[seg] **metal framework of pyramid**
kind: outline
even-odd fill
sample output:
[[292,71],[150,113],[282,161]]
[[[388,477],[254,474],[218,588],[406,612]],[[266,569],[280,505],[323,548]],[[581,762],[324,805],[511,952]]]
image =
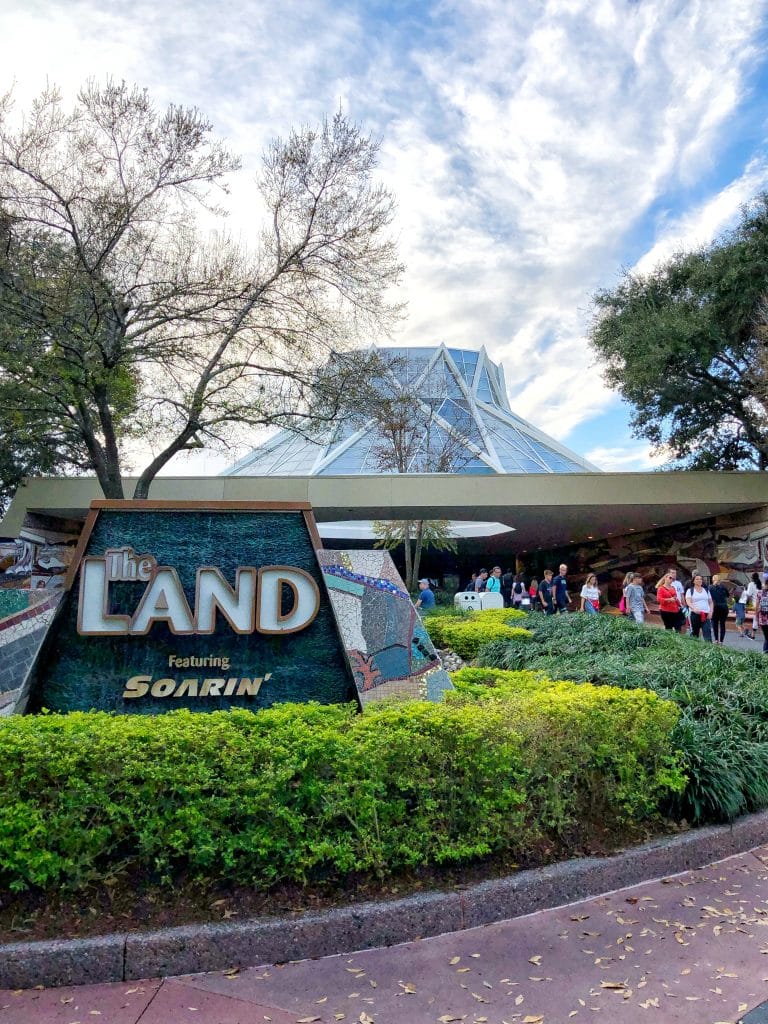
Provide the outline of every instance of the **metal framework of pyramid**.
[[[599,472],[598,468],[513,413],[508,401],[503,368],[489,359],[484,347],[478,351],[441,346],[425,348],[384,347],[374,349],[387,361],[388,387],[414,394],[421,420],[428,412],[429,426],[422,448],[413,452],[408,472],[428,472],[429,460],[424,449],[449,438],[456,455],[449,471],[466,474],[506,474]],[[341,423],[325,436],[309,440],[284,429],[225,470],[222,475],[258,476],[373,475],[389,472],[380,466],[381,437],[376,428],[375,418],[362,424]]]

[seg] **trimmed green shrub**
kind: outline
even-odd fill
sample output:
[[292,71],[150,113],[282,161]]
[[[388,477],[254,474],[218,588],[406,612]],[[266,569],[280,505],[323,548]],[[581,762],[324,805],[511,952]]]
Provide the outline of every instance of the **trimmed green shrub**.
[[448,695],[449,702],[479,702],[484,708],[491,704],[503,706],[509,721],[526,732],[530,771],[529,797],[539,809],[536,813],[549,816],[545,824],[559,832],[574,824],[572,816],[576,806],[591,808],[590,820],[600,820],[603,806],[611,814],[637,820],[651,815],[665,796],[683,791],[685,780],[669,740],[680,714],[675,705],[650,692],[553,680],[533,671],[516,672],[485,668],[464,668],[452,676],[457,692]]
[[235,882],[265,888],[282,881],[339,880],[361,871],[385,876],[414,866],[467,861],[503,850],[518,858],[537,848],[542,838],[580,823],[620,828],[629,818],[653,814],[661,797],[679,787],[671,740],[675,709],[649,695],[603,693],[602,701],[567,683],[530,689],[522,700],[497,683],[471,693],[461,686],[453,702],[442,705],[413,702],[387,703],[358,716],[352,706],[282,705],[255,713],[239,710],[198,715],[181,710],[152,718],[91,713],[13,717],[0,722],[0,884],[4,889],[81,887],[92,881],[137,872],[167,884],[182,871],[187,877]]
[[527,615],[511,609],[490,609],[478,612],[465,612],[449,615],[432,615],[425,617],[424,624],[435,646],[439,648],[450,648],[464,660],[474,658],[482,645],[493,640],[503,641],[526,636],[527,630],[508,624],[527,620]]
[[530,669],[553,677],[628,688],[646,688],[675,703],[682,713],[674,734],[675,744],[682,750],[688,785],[671,810],[696,822],[729,820],[741,813],[768,807],[768,664],[763,654],[756,651],[739,651],[693,640],[669,631],[640,626],[622,617],[573,615],[561,617],[529,616],[527,626],[531,636],[491,642],[479,651],[479,664],[513,670]]

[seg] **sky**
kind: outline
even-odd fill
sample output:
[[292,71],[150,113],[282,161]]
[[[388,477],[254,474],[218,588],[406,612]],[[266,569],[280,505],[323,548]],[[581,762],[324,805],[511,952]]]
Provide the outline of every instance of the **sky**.
[[[400,293],[408,312],[394,337],[373,342],[479,348],[504,365],[512,409],[605,470],[643,470],[660,465],[645,442],[630,435],[630,410],[604,384],[587,341],[594,292],[617,284],[624,269],[648,271],[678,250],[707,243],[735,223],[743,203],[768,184],[768,0],[449,0],[433,3],[408,0],[239,0],[132,0],[5,0],[0,6],[0,91],[12,87],[20,109],[50,81],[72,98],[86,77],[123,79],[147,88],[159,105],[171,102],[201,107],[244,164],[230,201],[232,223],[248,235],[250,186],[268,140],[341,109],[381,140],[379,175],[397,198],[396,234],[406,273]],[[214,472],[232,459],[201,454],[194,465],[172,463],[173,472]]]

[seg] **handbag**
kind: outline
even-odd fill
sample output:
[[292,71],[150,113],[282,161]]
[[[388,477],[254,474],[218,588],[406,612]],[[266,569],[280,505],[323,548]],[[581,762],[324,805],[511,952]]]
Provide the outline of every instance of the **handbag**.
[[626,600],[623,594],[618,606],[619,611],[623,614],[627,613],[626,612]]

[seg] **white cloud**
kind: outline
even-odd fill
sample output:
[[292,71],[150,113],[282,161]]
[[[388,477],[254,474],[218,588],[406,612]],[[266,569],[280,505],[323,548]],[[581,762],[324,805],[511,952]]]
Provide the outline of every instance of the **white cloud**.
[[721,191],[679,217],[662,220],[659,226],[660,235],[652,247],[638,260],[633,269],[640,274],[648,273],[678,252],[692,250],[709,243],[737,221],[741,207],[768,183],[768,162],[763,158],[752,159],[743,173]]
[[667,456],[658,453],[654,454],[646,444],[641,443],[620,446],[597,446],[586,453],[585,457],[604,471],[611,472],[628,472],[652,470],[661,468],[668,460]]
[[[705,185],[739,123],[734,117],[750,91],[750,76],[763,58],[758,48],[767,0],[741,0],[734,4],[607,0],[445,0],[403,12],[354,0],[289,0],[277,6],[262,0],[225,0],[212,6],[203,0],[96,4],[95,0],[11,0],[0,12],[3,79],[15,80],[22,105],[50,78],[72,92],[86,75],[124,77],[148,86],[157,100],[199,104],[247,164],[230,202],[235,230],[254,231],[250,182],[267,139],[343,105],[383,138],[382,174],[399,199],[398,233],[408,273],[403,292],[410,309],[399,343],[480,346],[504,361],[514,409],[561,438],[612,402],[584,340],[591,292],[613,281],[621,264],[645,268],[682,246],[706,240],[732,221],[739,204],[766,181],[766,163],[758,157],[730,172],[731,184],[715,195]],[[638,262],[639,238],[653,238]]]

